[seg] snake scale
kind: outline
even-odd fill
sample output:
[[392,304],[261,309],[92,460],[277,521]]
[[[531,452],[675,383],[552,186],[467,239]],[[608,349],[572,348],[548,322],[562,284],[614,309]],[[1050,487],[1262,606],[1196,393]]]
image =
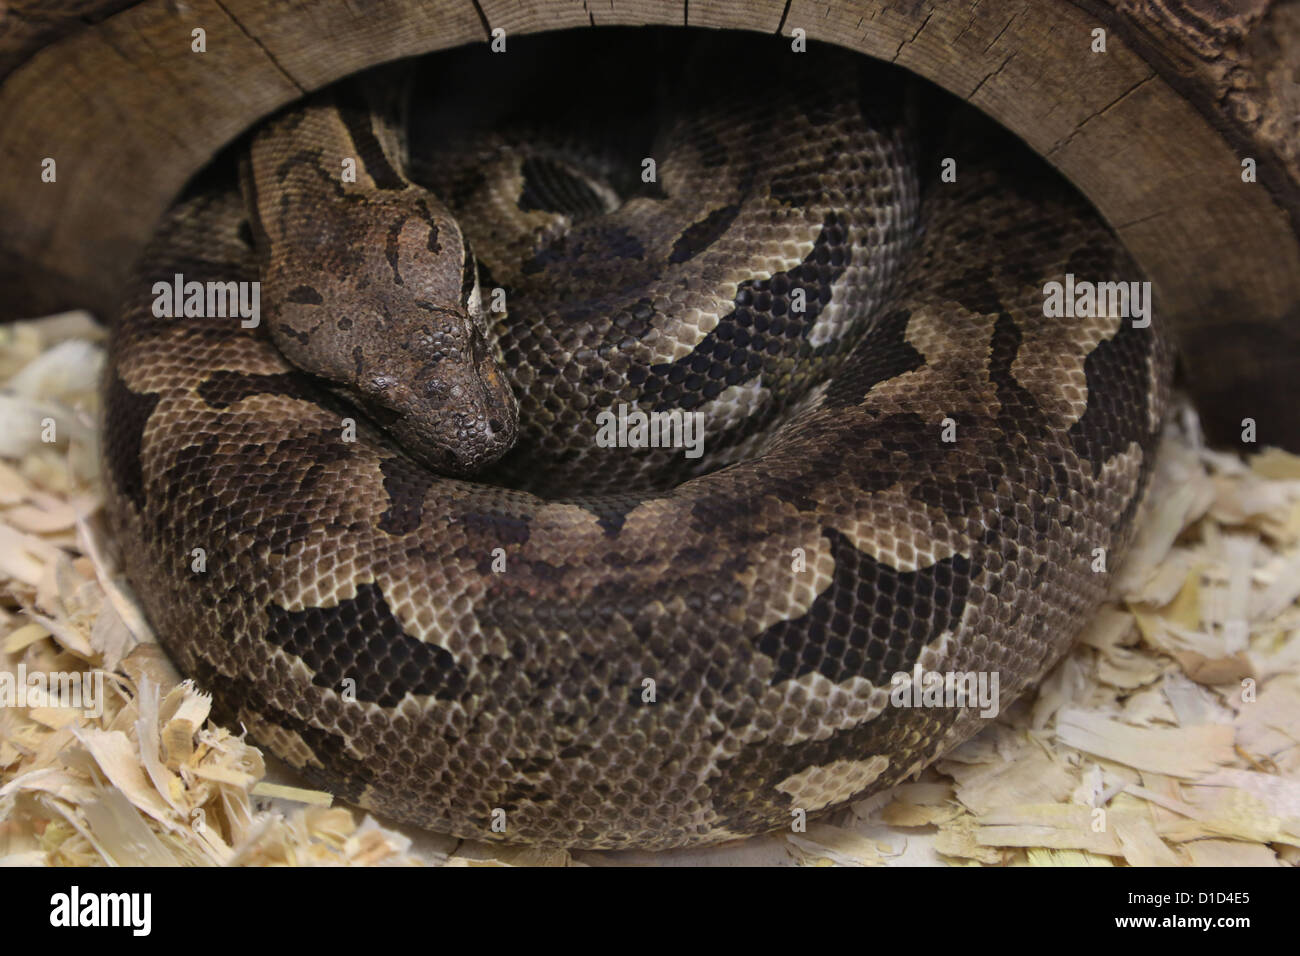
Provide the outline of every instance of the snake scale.
[[[1043,286],[1068,274],[1097,281],[1141,276],[1110,230],[1055,174],[992,134],[956,146],[957,179],[945,182],[914,134],[919,117],[895,72],[828,50],[761,66],[732,64],[678,83],[642,162],[611,150],[596,121],[562,131],[534,121],[445,131],[431,155],[408,156],[404,126],[381,87],[353,84],[312,96],[261,125],[243,149],[241,187],[194,189],[160,225],[113,329],[104,403],[108,511],[128,577],[169,654],[255,739],[336,795],[395,818],[456,835],[554,846],[659,848],[708,843],[770,829],[884,789],[915,773],[984,725],[974,706],[902,707],[890,699],[896,673],[997,673],[1003,709],[1058,659],[1108,589],[1097,549],[1112,569],[1131,539],[1167,397],[1172,359],[1164,337],[1121,316],[1046,318]],[[154,284],[260,280],[265,321],[156,315]],[[600,442],[600,412],[625,409],[699,416],[703,453]]]

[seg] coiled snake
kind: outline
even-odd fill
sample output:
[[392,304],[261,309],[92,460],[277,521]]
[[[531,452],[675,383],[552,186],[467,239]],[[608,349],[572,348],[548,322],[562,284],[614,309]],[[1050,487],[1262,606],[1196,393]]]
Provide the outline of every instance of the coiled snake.
[[[413,184],[392,110],[354,89],[315,96],[262,126],[246,151],[240,190],[199,190],[173,208],[144,259],[113,334],[104,405],[108,508],[128,575],[170,654],[257,740],[340,796],[396,818],[462,836],[578,847],[673,847],[759,832],[883,789],[914,773],[982,726],[976,706],[900,707],[890,693],[926,672],[997,674],[1003,708],[1059,658],[1108,586],[1096,556],[1113,569],[1130,537],[1165,405],[1171,354],[1156,330],[1118,314],[1046,318],[1045,283],[1141,277],[1097,215],[1051,174],[998,141],[965,144],[950,182],[911,139],[913,118],[892,72],[828,52],[685,83],[645,162],[619,159],[599,140],[529,125],[449,133]],[[178,274],[187,283],[262,282],[262,324],[156,308]],[[639,447],[635,413],[676,413],[670,444],[698,422],[703,447]]]

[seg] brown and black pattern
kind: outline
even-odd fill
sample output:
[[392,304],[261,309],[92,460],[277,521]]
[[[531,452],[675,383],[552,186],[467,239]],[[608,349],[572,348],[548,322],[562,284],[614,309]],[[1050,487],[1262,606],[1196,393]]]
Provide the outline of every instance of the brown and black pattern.
[[[888,108],[893,73],[811,53],[801,68],[718,83],[680,109],[657,142],[658,187],[629,197],[551,143],[531,148],[498,131],[430,164],[450,206],[409,182],[386,131],[322,99],[272,122],[255,142],[245,175],[257,260],[242,237],[240,202],[232,193],[196,196],[177,206],[149,250],[114,333],[105,390],[105,479],[126,570],[163,642],[183,671],[214,692],[221,712],[324,787],[381,813],[461,836],[560,846],[657,848],[704,843],[788,825],[793,811],[819,812],[898,783],[982,726],[973,708],[893,708],[890,681],[899,671],[997,671],[1004,708],[1060,657],[1108,586],[1091,568],[1093,548],[1106,548],[1113,568],[1127,546],[1166,400],[1170,357],[1160,333],[1117,318],[1045,319],[1042,286],[1069,273],[1098,281],[1142,278],[1110,232],[1061,182],[1003,163],[1005,142],[962,158],[959,181],[918,191],[905,110]],[[497,376],[519,398],[518,443],[486,478],[447,477],[492,458],[473,427],[409,452],[382,429],[417,407],[375,398],[374,378],[472,390],[478,373]],[[689,468],[673,455],[594,447],[594,413],[619,401],[706,414],[706,457]],[[269,312],[258,329],[227,319],[153,317],[149,289],[179,271],[224,281],[262,276]],[[510,295],[508,316],[487,316],[469,275],[470,248]],[[358,184],[337,183],[339,156],[363,156]],[[411,334],[442,321],[445,347]],[[808,292],[808,312],[789,311],[793,287]],[[492,832],[493,811],[505,810],[505,835]],[[206,571],[193,571],[192,549],[207,552]],[[284,351],[314,356],[303,372]]]

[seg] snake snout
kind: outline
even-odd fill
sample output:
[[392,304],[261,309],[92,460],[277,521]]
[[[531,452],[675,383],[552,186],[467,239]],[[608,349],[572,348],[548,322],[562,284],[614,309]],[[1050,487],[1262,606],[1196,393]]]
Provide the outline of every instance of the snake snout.
[[515,444],[519,405],[485,339],[467,315],[454,322],[449,314],[445,321],[423,326],[415,333],[398,339],[375,355],[373,365],[381,370],[355,383],[359,401],[407,452],[441,474],[468,478],[503,456]]

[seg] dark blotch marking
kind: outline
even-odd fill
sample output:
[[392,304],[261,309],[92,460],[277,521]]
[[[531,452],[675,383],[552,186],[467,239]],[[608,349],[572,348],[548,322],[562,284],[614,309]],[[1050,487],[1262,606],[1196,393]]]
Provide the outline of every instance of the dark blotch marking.
[[687,261],[706,249],[732,225],[741,208],[736,204],[731,204],[714,210],[702,219],[683,230],[674,245],[669,257],[670,263],[677,264]]
[[109,473],[115,486],[132,501],[138,511],[144,511],[145,492],[141,456],[143,432],[149,419],[160,400],[159,395],[137,393],[130,390],[114,369],[111,373],[105,398],[106,432],[104,446],[105,459]]
[[284,396],[314,402],[318,396],[317,392],[306,384],[299,373],[253,374],[231,371],[219,371],[213,373],[198,386],[198,394],[212,407],[224,409],[252,395],[267,394]]
[[[735,309],[686,356],[679,360],[650,366],[643,382],[641,402],[650,404],[650,411],[692,410],[714,399],[727,387],[749,381],[774,362],[809,354],[807,335],[830,300],[834,283],[846,269],[852,256],[848,231],[835,214],[828,215],[810,253],[798,266],[765,279],[741,282],[734,300]],[[794,289],[804,290],[804,313],[792,312]],[[840,343],[832,343],[830,349],[840,349]]]
[[[903,481],[918,471],[918,463],[933,474],[944,474],[950,466],[951,445],[942,441],[938,424],[911,411],[892,414],[855,429],[847,440],[853,448],[860,448],[872,454],[872,467],[849,469],[850,480],[864,493],[879,492]],[[965,415],[955,413],[959,429],[966,424],[972,424]]]
[[[808,769],[844,760],[860,761],[872,755],[910,752],[919,740],[929,741],[925,752],[908,761],[893,760],[885,771],[854,797],[881,791],[901,781],[909,772],[932,761],[943,744],[954,745],[943,736],[968,711],[961,708],[916,708],[894,708],[888,716],[832,733],[828,738],[805,741],[794,747],[782,741],[765,740],[745,746],[733,757],[720,760],[713,788],[714,804],[736,809],[725,817],[725,825],[741,833],[771,828],[771,806],[787,810],[794,805],[790,794],[775,789],[775,783]],[[978,728],[980,721],[974,721],[962,739]]]
[[997,419],[998,427],[1004,435],[1031,440],[1043,440],[1050,434],[1050,426],[1036,398],[1016,380],[1012,368],[1023,340],[1020,330],[1008,313],[1004,312],[997,317],[991,342],[988,372],[990,381],[995,385],[1000,407]]
[[491,550],[499,546],[517,546],[527,543],[530,537],[530,526],[527,520],[518,516],[494,512],[465,512],[459,520],[469,536],[482,544],[482,558],[478,566],[482,573],[487,574],[491,572],[492,557]]
[[810,206],[824,195],[825,188],[821,180],[823,162],[815,165],[802,164],[773,176],[768,185],[769,196],[776,201],[788,206],[800,208]]
[[910,310],[898,309],[883,316],[877,321],[846,362],[844,370],[833,379],[824,396],[825,406],[842,408],[858,405],[873,387],[882,382],[921,368],[925,362],[924,356],[906,341],[906,331],[912,314]]
[[323,304],[323,299],[319,292],[310,286],[303,284],[297,286],[290,290],[286,297],[287,301],[294,304],[315,305],[319,305]]
[[416,466],[404,458],[390,458],[381,462],[380,469],[383,475],[383,487],[389,503],[378,524],[380,530],[390,534],[399,535],[411,533],[420,527],[422,519],[423,503],[428,490],[436,479],[428,470]]
[[[323,533],[316,513],[302,503],[311,500],[316,489],[338,473],[330,467],[353,456],[355,446],[342,440],[337,431],[330,429],[306,434],[288,434],[279,440],[233,446],[214,436],[180,449],[158,482],[158,505],[151,509],[158,539],[184,534],[229,540],[245,534],[247,539],[262,542],[271,555],[285,555],[312,536]],[[208,489],[216,484],[227,488],[228,493],[193,495],[194,488]],[[237,484],[230,483],[231,469],[237,460],[246,467]],[[341,410],[341,406],[322,395],[317,402]],[[263,507],[249,509],[248,501],[259,502]]]
[[564,237],[536,253],[522,264],[523,274],[534,274],[553,266],[568,267],[574,277],[583,275],[582,263],[587,257],[589,248],[597,250],[602,258],[644,260],[645,248],[640,238],[626,228],[611,225],[585,230],[581,234]]
[[524,182],[518,205],[523,211],[541,211],[564,215],[577,219],[598,215],[605,211],[604,203],[589,183],[561,164],[544,157],[530,156],[523,161],[521,170]]
[[[319,163],[323,155],[323,150],[316,148],[309,149],[300,148],[291,151],[287,157],[283,158],[275,168],[273,176],[277,181],[283,183],[299,167],[306,167],[318,175],[325,176],[324,170]],[[280,197],[281,214],[283,219],[285,210],[293,203],[293,197],[287,193]]]
[[1115,455],[1128,449],[1133,441],[1144,446],[1150,444],[1148,394],[1146,371],[1152,340],[1149,330],[1134,329],[1130,319],[1125,319],[1115,337],[1101,342],[1086,358],[1084,367],[1088,390],[1087,410],[1070,428],[1068,437],[1076,453],[1090,463],[1093,476],[1097,477],[1106,461]]
[[977,314],[986,315],[1002,312],[1005,307],[1002,303],[996,289],[990,280],[988,270],[979,268],[972,268],[961,275],[939,286],[936,291],[942,295],[957,302],[966,309]]
[[525,801],[535,804],[544,804],[550,802],[554,799],[551,795],[540,789],[540,785],[523,780],[516,780],[507,785],[498,801],[502,809],[509,813],[513,812],[518,809],[520,804]]
[[358,150],[359,157],[378,190],[399,191],[408,187],[409,183],[390,162],[388,157],[378,141],[371,123],[371,109],[364,96],[359,90],[346,84],[335,93],[335,100],[338,112]]
[[394,219],[390,225],[386,236],[385,255],[393,275],[395,285],[402,285],[403,281],[399,269],[400,241],[400,234],[407,220],[407,216],[401,216]]
[[772,625],[755,639],[757,649],[776,663],[771,685],[816,671],[835,683],[859,676],[878,686],[888,685],[891,674],[912,669],[924,646],[958,624],[964,610],[972,578],[980,571],[967,556],[957,554],[912,572],[901,572],[857,550],[847,538],[834,529],[823,528],[835,565],[832,582],[802,617]]
[[596,497],[573,500],[569,503],[576,504],[594,516],[607,538],[615,538],[619,535],[629,513],[648,499],[645,495],[603,495]]
[[407,693],[445,700],[457,700],[467,685],[467,674],[445,649],[407,635],[388,607],[377,584],[363,584],[358,586],[356,596],[333,607],[289,611],[273,604],[267,604],[267,640],[302,660],[313,672],[313,684],[341,691],[343,679],[355,679],[357,700],[395,707]]

